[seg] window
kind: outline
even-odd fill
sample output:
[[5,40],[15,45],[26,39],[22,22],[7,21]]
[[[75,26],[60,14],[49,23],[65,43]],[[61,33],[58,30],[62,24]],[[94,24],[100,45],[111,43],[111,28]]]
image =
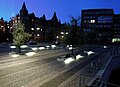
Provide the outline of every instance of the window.
[[86,20],[84,20],[84,23],[86,23]]
[[92,30],[88,29],[85,29],[82,31],[86,32],[90,32]]
[[90,23],[95,23],[95,20],[91,20]]
[[98,19],[98,23],[112,23],[113,19],[113,17],[111,16],[99,16]]

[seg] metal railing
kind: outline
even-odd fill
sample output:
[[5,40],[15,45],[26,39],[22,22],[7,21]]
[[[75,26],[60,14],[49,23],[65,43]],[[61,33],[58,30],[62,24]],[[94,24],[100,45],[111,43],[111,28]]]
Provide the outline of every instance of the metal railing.
[[114,47],[110,49],[106,52],[97,57],[97,58],[83,68],[67,80],[63,82],[63,83],[58,86],[59,87],[107,87],[107,85],[110,85],[114,87],[120,87],[119,85],[111,84],[113,83],[108,83],[104,81],[101,81],[100,79],[102,75],[105,71],[106,70],[104,70],[107,63],[108,62],[110,61],[110,57],[115,54],[115,50],[116,48]]

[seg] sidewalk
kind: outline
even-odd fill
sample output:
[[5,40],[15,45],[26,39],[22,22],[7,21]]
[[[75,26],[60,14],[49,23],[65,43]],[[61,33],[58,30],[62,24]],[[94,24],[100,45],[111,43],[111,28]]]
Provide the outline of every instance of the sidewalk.
[[[53,79],[42,85],[40,87],[56,87],[59,86],[60,84],[63,83],[65,80],[69,79],[72,76],[77,73],[80,70],[86,66],[86,61],[83,61],[82,63],[79,64],[72,68],[73,68],[52,79]],[[90,63],[91,62],[90,60],[91,58],[90,58],[87,60],[87,63]],[[97,55],[95,55],[90,57],[94,57],[95,58]],[[87,58],[86,59],[87,59]],[[88,61],[89,60],[89,61]]]

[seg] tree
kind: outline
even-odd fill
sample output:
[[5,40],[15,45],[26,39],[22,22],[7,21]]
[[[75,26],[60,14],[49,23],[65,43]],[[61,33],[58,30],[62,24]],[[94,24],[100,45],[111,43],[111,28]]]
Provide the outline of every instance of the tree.
[[20,54],[21,51],[20,46],[24,44],[25,44],[25,41],[26,43],[31,35],[25,32],[24,29],[25,29],[23,24],[19,23],[15,26],[14,25],[13,38],[13,44],[17,46],[18,47],[18,51]]
[[[80,31],[78,26],[77,25],[79,18],[75,19],[74,17],[70,17],[72,18],[71,23],[72,25],[68,35],[65,36],[64,43],[70,45],[72,45],[72,48],[75,47],[76,47],[80,45]],[[73,49],[72,50],[72,55],[73,53]]]

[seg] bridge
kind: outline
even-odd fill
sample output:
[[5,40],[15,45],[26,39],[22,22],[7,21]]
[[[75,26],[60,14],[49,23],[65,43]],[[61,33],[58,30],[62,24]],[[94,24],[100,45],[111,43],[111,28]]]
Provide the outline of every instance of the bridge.
[[[113,85],[115,87],[119,87],[119,86],[114,84],[108,83],[107,83],[110,73],[113,70],[111,69],[119,68],[120,64],[120,62],[119,55],[120,51],[119,47],[115,46],[110,46],[106,48],[103,48],[103,46],[91,46],[92,51],[96,53],[89,55],[83,54],[84,56],[83,58],[76,60],[75,60],[69,64],[65,64],[64,62],[57,61],[57,57],[70,53],[70,51],[67,51],[63,49],[47,50],[41,51],[36,54],[36,56],[32,57],[27,57],[23,55],[21,57],[13,58],[10,57],[6,55],[7,56],[1,55],[0,58],[0,87],[107,87],[108,84],[111,85]],[[76,50],[76,52],[78,52],[82,54],[82,52],[88,49],[90,49],[89,46],[85,46],[79,49],[81,50]]]
[[[94,56],[95,58],[95,59],[91,61],[88,59],[89,60],[84,60],[86,61],[84,62],[89,61],[89,62],[86,66],[81,69],[75,74],[71,77],[59,85],[58,87],[108,87],[106,86],[110,87],[108,86],[113,87],[120,87],[120,85],[118,85],[110,83],[107,82],[111,73],[112,70],[115,69],[119,68],[120,66],[120,60],[119,56],[120,57],[119,53],[120,53],[119,47],[113,47],[111,48],[105,52]],[[82,64],[81,62],[80,66],[81,66],[85,63]]]

